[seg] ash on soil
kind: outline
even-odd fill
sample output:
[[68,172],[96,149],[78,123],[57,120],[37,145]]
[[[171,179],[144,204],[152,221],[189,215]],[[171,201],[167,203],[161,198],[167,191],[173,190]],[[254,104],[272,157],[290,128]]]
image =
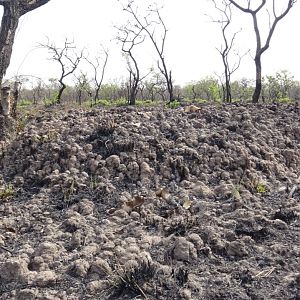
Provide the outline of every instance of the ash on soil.
[[299,103],[288,105],[206,105],[196,112],[186,112],[181,108],[173,110],[160,108],[130,108],[49,110],[29,118],[25,129],[4,147],[0,160],[0,299],[215,299],[300,299],[300,117]]

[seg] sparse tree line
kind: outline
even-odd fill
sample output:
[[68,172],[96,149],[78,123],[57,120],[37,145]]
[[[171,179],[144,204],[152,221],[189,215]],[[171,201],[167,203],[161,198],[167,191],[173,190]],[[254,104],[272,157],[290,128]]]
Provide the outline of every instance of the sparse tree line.
[[[74,84],[66,87],[62,96],[61,101],[65,103],[69,103],[88,106],[86,105],[97,104],[110,105],[118,103],[121,105],[128,104],[129,90],[132,83],[127,81],[118,81],[102,84],[98,94],[96,102],[94,102],[95,88],[93,80],[87,78],[86,74],[82,74],[78,77],[74,77]],[[262,101],[265,102],[287,101],[300,100],[300,83],[294,80],[293,76],[287,71],[281,71],[272,76],[267,76],[262,78]],[[209,77],[182,86],[174,85],[174,94],[176,101],[223,102],[223,86],[219,79],[214,77]],[[19,92],[21,105],[36,104],[52,105],[56,98],[60,87],[59,80],[50,78],[47,83],[38,78],[24,79],[24,83]],[[155,102],[167,102],[168,97],[168,93],[163,82],[158,76],[154,74],[147,80],[143,80],[137,88],[135,97],[137,101],[142,101],[155,104]],[[231,83],[231,93],[232,101],[250,102],[255,88],[253,80],[244,78]]]
[[[262,77],[262,56],[270,46],[271,39],[279,22],[286,16],[294,5],[297,0],[277,1],[237,1],[231,0],[211,1],[219,15],[217,19],[210,18],[220,25],[222,39],[221,44],[217,49],[220,54],[224,71],[215,78],[207,78],[182,87],[175,85],[172,71],[165,53],[165,48],[168,41],[168,30],[162,15],[162,8],[155,5],[149,5],[144,9],[143,4],[135,0],[120,0],[124,14],[128,17],[124,24],[116,26],[116,38],[127,65],[128,75],[124,82],[103,84],[106,69],[109,58],[109,50],[102,48],[102,54],[93,58],[88,54],[88,49],[77,49],[75,43],[67,38],[61,46],[56,45],[49,40],[40,46],[48,51],[50,56],[60,67],[60,75],[46,83],[41,80],[37,80],[31,84],[31,88],[26,85],[19,90],[23,100],[28,100],[35,104],[42,101],[46,103],[59,104],[63,101],[76,101],[79,105],[89,100],[91,106],[95,104],[102,99],[109,101],[124,98],[130,106],[136,104],[136,100],[161,100],[169,103],[183,99],[231,102],[238,99],[246,101],[251,98],[253,103],[260,101],[275,101],[281,99],[299,99],[299,84],[286,72],[279,72],[274,76]],[[49,0],[0,0],[0,4],[4,9],[1,25],[0,36],[0,85],[10,62],[14,39],[20,17],[28,12],[46,4]],[[243,58],[247,53],[238,53],[233,51],[236,37],[239,32],[227,33],[236,14],[243,13],[251,18],[255,35],[255,53],[253,59],[256,71],[254,81],[244,80],[232,82],[231,76],[240,66]],[[141,69],[141,62],[138,54],[142,52],[144,42],[152,46],[155,59],[155,66],[150,68],[148,72],[143,73]],[[261,36],[262,26],[258,18],[264,10],[267,15],[269,26],[264,42]],[[17,91],[2,85],[2,95],[18,95]],[[4,107],[9,107],[6,102],[12,97],[1,97],[0,113]],[[80,67],[84,60],[91,68],[90,73],[83,72]],[[70,81],[72,75],[75,85],[68,85],[66,80]]]

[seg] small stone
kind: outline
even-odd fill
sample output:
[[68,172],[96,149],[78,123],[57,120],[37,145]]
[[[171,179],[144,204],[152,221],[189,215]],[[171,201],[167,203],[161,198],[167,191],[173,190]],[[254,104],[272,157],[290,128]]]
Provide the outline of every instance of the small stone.
[[24,289],[20,291],[19,291],[17,295],[17,300],[33,300],[37,299],[38,291],[33,289]]
[[87,274],[88,270],[90,266],[90,264],[86,261],[82,259],[77,259],[69,269],[69,272],[71,276],[84,278]]
[[197,252],[195,246],[190,242],[185,239],[187,238],[181,237],[180,237],[176,240],[173,252],[174,258],[174,259],[184,261],[190,261],[193,259],[197,258]]
[[280,230],[287,230],[288,228],[288,227],[287,223],[279,219],[276,219],[272,221],[272,225],[276,228]]
[[94,209],[94,205],[95,206],[93,202],[87,199],[82,199],[78,205],[78,212],[81,214],[85,216],[93,214]]
[[0,270],[0,278],[4,281],[10,282],[12,281],[16,282],[21,281],[25,281],[26,278],[28,273],[29,273],[28,266],[25,260],[17,259],[12,259],[8,261],[7,261],[1,265]]
[[57,278],[56,274],[52,271],[44,271],[37,273],[33,278],[33,283],[40,287],[47,287],[56,283],[57,279]]
[[120,165],[120,160],[119,156],[115,155],[113,155],[109,156],[106,160],[106,164],[108,167],[112,167],[118,169]]
[[247,255],[248,253],[248,252],[243,242],[239,241],[233,241],[228,244],[226,248],[227,252],[227,253],[229,256],[242,257]]
[[139,220],[140,218],[140,214],[137,212],[133,211],[130,213],[130,217],[134,220]]
[[192,300],[192,295],[191,290],[185,288],[181,290],[180,291],[180,296],[181,296],[183,300]]
[[199,250],[204,246],[204,242],[203,241],[199,235],[195,233],[192,233],[188,235],[187,239],[194,244],[197,250]]
[[90,294],[94,294],[100,291],[106,290],[108,285],[108,282],[105,280],[96,280],[89,282],[87,285],[87,289]]
[[112,271],[108,263],[104,260],[100,258],[98,258],[93,262],[91,263],[90,272],[92,273],[96,273],[100,275],[101,276],[108,276]]

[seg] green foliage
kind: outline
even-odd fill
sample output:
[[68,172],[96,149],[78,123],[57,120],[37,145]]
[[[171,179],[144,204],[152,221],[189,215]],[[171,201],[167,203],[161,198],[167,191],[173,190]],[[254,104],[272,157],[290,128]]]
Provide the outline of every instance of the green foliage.
[[115,100],[111,100],[101,99],[96,101],[96,105],[98,105],[108,107],[120,106],[124,106],[128,105],[128,103],[127,99],[126,99],[122,97],[120,98]]
[[120,98],[114,101],[116,107],[117,106],[124,106],[128,105],[128,100],[123,97]]
[[103,99],[100,99],[96,101],[96,105],[104,106],[105,107],[109,107],[113,106],[113,105],[112,101],[107,100]]
[[199,98],[197,98],[192,101],[195,103],[203,104],[208,102],[208,100]]
[[57,95],[58,94],[54,95],[54,98],[48,99],[49,98],[44,98],[43,101],[44,106],[47,107],[54,106],[52,105],[56,104],[57,100],[56,101]]
[[215,101],[220,100],[221,100],[220,97],[219,90],[219,86],[217,82],[211,82],[210,84],[209,82],[208,90],[210,94],[211,98],[211,100]]
[[265,184],[261,182],[259,182],[256,187],[256,189],[257,193],[262,194],[266,193],[267,191],[267,189],[266,184]]
[[27,123],[28,118],[28,114],[25,114],[23,115],[17,119],[16,128],[16,133],[20,133],[23,132]]
[[275,76],[266,76],[263,80],[263,94],[266,99],[270,101],[277,101],[281,103],[289,103],[288,98],[289,100],[289,92],[292,88],[296,86],[296,81],[295,83],[294,78],[287,70],[283,70],[279,72],[276,72]]
[[33,103],[31,100],[27,99],[21,99],[18,103],[18,107],[26,107],[32,105]]
[[185,97],[184,102],[188,103],[201,104],[208,103],[208,100],[199,98],[192,99],[190,98],[186,98]]
[[100,182],[99,178],[97,177],[99,176],[92,176],[91,174],[90,179],[90,181],[89,186],[91,190],[96,190],[96,189],[98,186]]
[[242,78],[241,80],[235,81],[231,83],[232,102],[237,102],[241,101],[244,102],[251,101],[254,90],[254,82],[246,78]]
[[15,192],[15,191],[14,187],[10,184],[8,185],[6,185],[0,188],[0,200],[6,200],[14,196]]
[[287,98],[281,98],[276,100],[276,102],[280,103],[284,103],[289,104],[293,102],[290,98],[286,97]]
[[169,102],[167,105],[167,107],[171,109],[175,109],[179,107],[181,104],[179,101],[175,100],[176,101]]
[[231,192],[233,198],[235,199],[239,199],[241,198],[240,193],[240,186],[238,185],[236,186],[234,186]]
[[[266,76],[263,80],[262,100],[267,102],[269,101],[283,103],[289,103],[294,100],[300,99],[300,83],[295,81],[293,76],[286,71],[281,71],[272,76]],[[186,103],[205,103],[207,102],[222,103],[222,87],[217,78],[211,77],[207,77],[183,86],[174,85],[174,94],[183,98]],[[39,91],[38,95],[34,89],[23,89],[21,93],[24,99],[20,101],[18,105],[19,109],[32,108],[32,105],[42,101],[46,107],[56,104],[59,85],[56,79],[50,79],[50,84]],[[99,100],[96,101],[95,105],[100,105],[105,107],[122,106],[128,105],[127,95],[128,91],[127,87],[128,83],[123,81],[115,81],[115,82],[102,85],[99,94]],[[144,80],[142,89],[137,94],[136,106],[155,106],[166,99],[167,93],[165,90],[165,81],[156,76],[149,81]],[[64,92],[64,100],[68,105],[71,103],[77,105],[79,103],[86,107],[90,107],[93,102],[89,93],[90,87],[87,77],[84,73],[79,79],[80,81],[74,86],[68,86]],[[232,102],[251,102],[254,90],[255,82],[246,78],[231,82]],[[178,102],[173,102],[169,107],[174,108],[179,106]]]
[[207,77],[199,81],[195,82],[194,82],[183,87],[183,94],[185,98],[192,99],[193,101],[197,99],[200,99],[208,101],[213,101],[220,100],[220,88],[221,88],[218,82],[218,80],[212,77]]
[[146,100],[136,100],[136,106],[149,107],[153,107],[158,105],[159,103],[158,101]]

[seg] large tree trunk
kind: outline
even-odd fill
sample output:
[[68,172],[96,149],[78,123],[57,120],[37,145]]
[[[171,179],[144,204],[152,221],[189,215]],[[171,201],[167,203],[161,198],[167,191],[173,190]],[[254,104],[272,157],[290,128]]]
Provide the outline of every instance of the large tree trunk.
[[51,0],[0,0],[0,5],[2,5],[4,9],[1,22],[0,35],[0,140],[5,140],[15,128],[16,109],[18,94],[18,87],[16,83],[12,92],[10,87],[2,87],[2,80],[5,75],[10,62],[14,40],[20,17],[28,12],[37,8],[49,2]]
[[10,61],[16,30],[18,26],[19,20],[20,17],[28,12],[37,8],[45,4],[51,0],[9,0],[0,0],[0,5],[2,5],[4,9],[3,15],[1,23],[0,36],[0,85],[2,82],[2,80],[10,63]]
[[[167,82],[167,87],[169,95],[169,103],[170,103],[174,101],[175,101],[173,86],[172,73],[170,70],[169,75],[170,76],[165,76],[165,78]],[[167,71],[165,64],[166,63],[163,63],[164,67],[165,73],[168,74]]]
[[261,59],[261,55],[259,54],[257,54],[255,58],[256,74],[256,83],[254,92],[252,98],[252,102],[254,103],[258,103],[259,101],[260,96],[262,87],[262,72]]
[[67,86],[61,81],[59,81],[61,85],[60,89],[59,90],[58,94],[56,98],[56,102],[57,104],[61,104],[61,101],[62,95]]
[[4,11],[1,24],[0,37],[0,84],[4,76],[9,65],[11,56],[14,39],[17,27],[19,22],[20,14],[18,7],[18,1],[12,1],[4,4]]

